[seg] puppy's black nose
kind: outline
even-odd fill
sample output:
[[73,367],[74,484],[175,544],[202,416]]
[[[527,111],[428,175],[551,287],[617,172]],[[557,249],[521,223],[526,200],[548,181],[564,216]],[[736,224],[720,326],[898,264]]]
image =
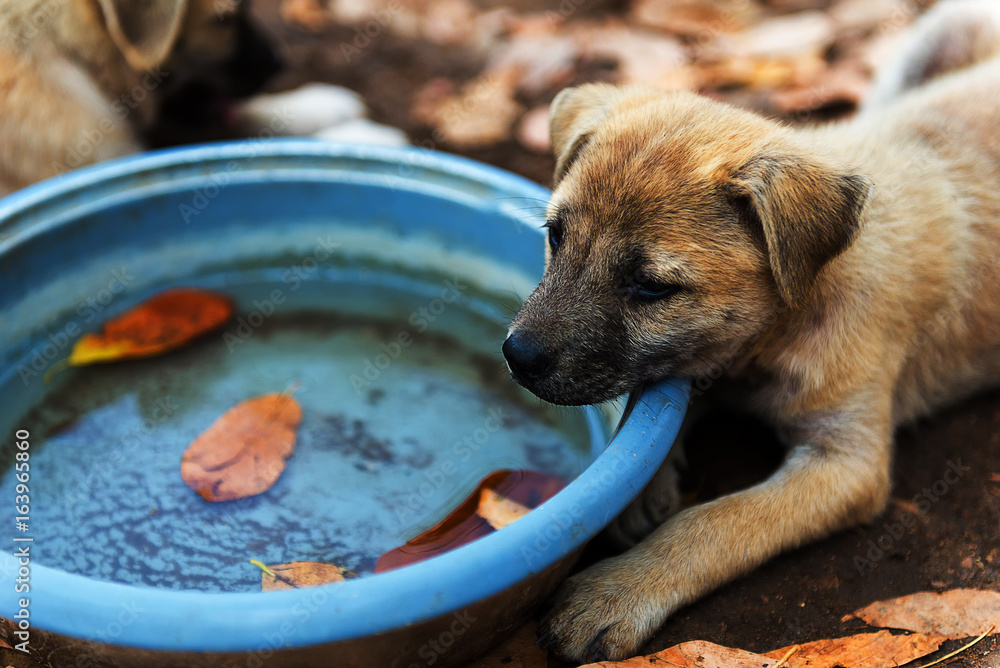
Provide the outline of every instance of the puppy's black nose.
[[514,376],[535,381],[543,376],[551,369],[552,361],[538,340],[529,333],[522,330],[513,332],[505,341],[502,347],[502,351]]

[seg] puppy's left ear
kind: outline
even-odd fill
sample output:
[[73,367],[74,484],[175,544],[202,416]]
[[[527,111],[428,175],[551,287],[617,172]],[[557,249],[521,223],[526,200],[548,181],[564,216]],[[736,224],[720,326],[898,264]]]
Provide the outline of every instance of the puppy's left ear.
[[812,156],[788,154],[783,151],[776,155],[765,154],[752,159],[733,175],[733,192],[743,201],[750,224],[765,241],[769,262],[781,297],[791,307],[799,306],[808,295],[820,270],[852,243],[860,228],[862,212],[872,189],[871,181],[865,176],[823,163]]
[[604,117],[607,109],[620,93],[620,88],[606,84],[588,84],[562,90],[552,101],[550,115],[550,132],[551,142],[556,160],[554,183],[558,183],[568,171],[577,156],[589,140],[589,133],[600,124]]
[[98,0],[108,30],[115,44],[121,51],[132,68],[138,70],[149,69],[164,62],[175,44],[187,5],[187,0]]

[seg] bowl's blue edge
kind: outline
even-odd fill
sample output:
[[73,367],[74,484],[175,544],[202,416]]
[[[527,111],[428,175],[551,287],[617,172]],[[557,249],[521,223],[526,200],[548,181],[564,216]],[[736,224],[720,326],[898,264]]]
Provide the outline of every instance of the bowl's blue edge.
[[[59,623],[43,625],[46,630],[76,637],[150,649],[182,651],[250,651],[321,644],[383,632],[461,610],[505,589],[573,552],[609,523],[644,486],[662,462],[678,432],[688,399],[689,382],[672,379],[648,388],[631,417],[604,453],[570,485],[530,514],[501,531],[433,559],[379,575],[320,587],[267,593],[208,593],[163,590],[106,583],[42,566],[32,566],[30,579],[33,619],[59,618]],[[17,566],[10,554],[3,554],[0,567],[11,590]],[[59,602],[59,610],[37,610],[46,599]],[[11,601],[1,612],[9,619],[15,618],[16,606]],[[519,545],[519,560],[509,560],[509,545]]]
[[[480,600],[500,592],[569,555],[610,522],[645,485],[662,462],[679,430],[689,395],[689,382],[673,379],[652,386],[643,395],[630,417],[603,454],[563,491],[511,526],[466,546],[427,561],[381,575],[321,587],[268,593],[209,593],[164,590],[107,583],[41,566],[30,565],[30,590],[0,603],[0,615],[17,621],[20,597],[29,599],[30,622],[46,630],[69,636],[155,650],[192,651],[250,651],[314,645],[384,632],[463,609]],[[238,155],[245,147],[239,142],[163,151],[125,158],[61,176],[0,200],[0,224],[14,212],[36,206],[52,196],[82,188],[141,169],[220,158],[220,153]],[[431,167],[463,177],[481,179],[511,191],[546,197],[545,189],[518,176],[462,158],[415,148],[356,147],[303,140],[275,140],[264,149],[271,155],[349,155],[386,161],[409,159],[417,152],[422,167]],[[0,587],[12,592],[18,575],[18,560],[8,552],[0,555]],[[600,421],[595,408],[586,409],[592,428]],[[519,546],[520,559],[510,561],[508,545]]]

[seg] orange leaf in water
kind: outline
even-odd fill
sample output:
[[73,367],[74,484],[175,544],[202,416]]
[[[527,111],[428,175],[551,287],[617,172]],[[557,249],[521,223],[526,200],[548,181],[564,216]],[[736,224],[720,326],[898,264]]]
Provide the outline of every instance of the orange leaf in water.
[[292,455],[295,443],[295,431],[302,418],[302,411],[297,401],[286,393],[273,393],[246,400],[226,412],[192,442],[182,457],[181,476],[186,484],[208,501],[225,501],[256,495],[267,491],[279,478],[285,467],[285,460]]
[[179,347],[225,324],[232,317],[233,305],[228,297],[206,290],[191,288],[175,288],[164,291],[105,323],[101,333],[87,333],[77,341],[68,360],[69,365],[76,366],[157,355]]
[[529,513],[531,509],[501,495],[492,489],[484,488],[481,492],[479,504],[476,514],[486,520],[494,530],[499,530],[511,524]]
[[324,584],[343,581],[350,578],[354,578],[358,575],[337,565],[316,562],[296,561],[283,564],[270,566],[262,572],[262,591],[272,591],[317,586]]
[[474,491],[438,524],[413,538],[404,545],[383,554],[376,563],[375,572],[379,573],[424,560],[473,541],[502,528],[519,519],[563,488],[565,484],[556,477],[525,470],[501,470],[493,473],[482,480]]

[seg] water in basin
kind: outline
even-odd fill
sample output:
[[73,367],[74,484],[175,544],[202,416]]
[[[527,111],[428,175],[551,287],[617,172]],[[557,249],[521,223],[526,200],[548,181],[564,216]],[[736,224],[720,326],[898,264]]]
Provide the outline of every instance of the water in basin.
[[[30,430],[33,562],[100,579],[154,587],[216,591],[260,591],[260,573],[248,560],[273,564],[299,560],[335,563],[363,575],[372,574],[377,557],[438,522],[491,471],[524,468],[572,480],[593,460],[592,443],[583,411],[546,406],[510,381],[499,352],[508,316],[501,297],[481,294],[454,278],[397,276],[353,268],[321,281],[290,284],[286,276],[262,277],[260,272],[203,277],[188,284],[210,286],[236,297],[239,317],[222,331],[164,357],[66,371],[8,428]],[[294,454],[274,488],[256,497],[214,504],[201,499],[182,482],[179,471],[181,455],[194,438],[232,405],[251,397],[293,386],[304,413]],[[12,455],[0,480],[0,498],[14,498]]]

